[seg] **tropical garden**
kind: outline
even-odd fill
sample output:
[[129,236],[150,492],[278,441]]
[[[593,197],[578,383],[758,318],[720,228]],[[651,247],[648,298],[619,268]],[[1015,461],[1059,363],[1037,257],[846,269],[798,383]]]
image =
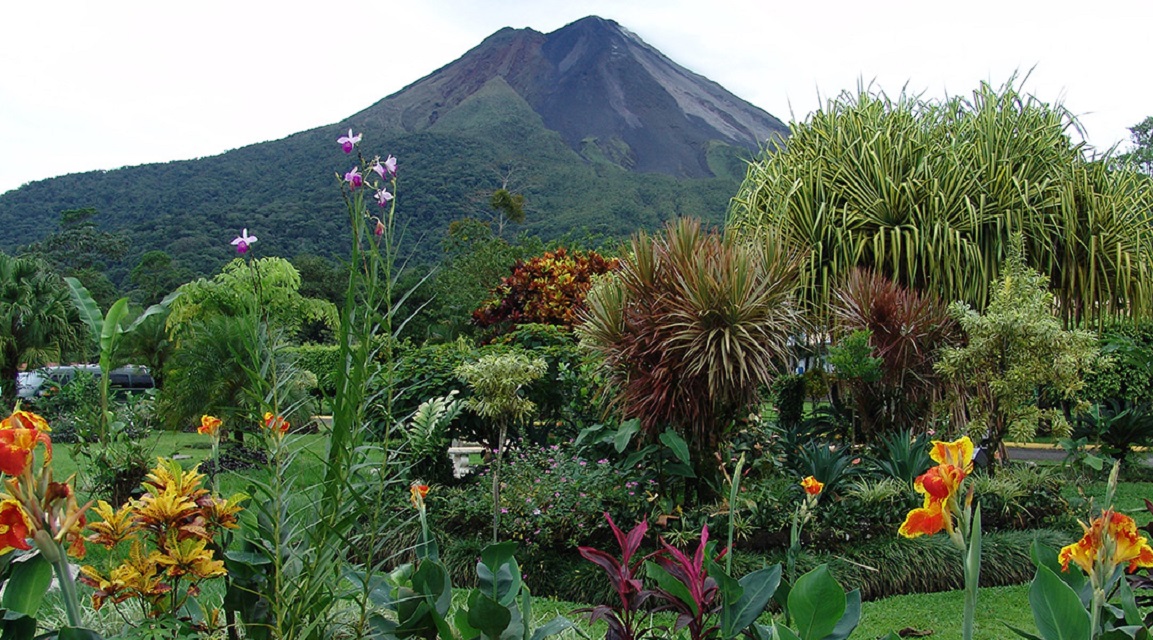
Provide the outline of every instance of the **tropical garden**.
[[[269,229],[245,228],[218,247],[236,257],[209,278],[185,279],[158,254],[146,254],[123,292],[100,275],[101,256],[118,249],[84,210],[63,212],[58,232],[18,256],[0,255],[0,389],[9,410],[0,427],[0,580],[1,638],[544,638],[548,637],[825,639],[903,637],[1147,638],[1153,621],[1153,477],[1146,448],[1153,443],[1153,191],[1137,125],[1134,153],[1096,155],[1076,136],[1077,121],[1065,109],[1023,94],[1011,83],[939,102],[869,91],[841,95],[792,128],[788,143],[751,160],[721,229],[684,217],[617,242],[513,236],[525,213],[523,196],[502,187],[488,199],[490,214],[453,223],[435,269],[413,268],[403,252],[405,164],[352,129],[332,142],[351,168],[333,179],[332,198],[345,202],[343,259],[262,255]],[[22,394],[18,373],[61,361],[97,363],[65,384]],[[118,392],[111,373],[124,363],[148,366],[157,387],[141,395]]]

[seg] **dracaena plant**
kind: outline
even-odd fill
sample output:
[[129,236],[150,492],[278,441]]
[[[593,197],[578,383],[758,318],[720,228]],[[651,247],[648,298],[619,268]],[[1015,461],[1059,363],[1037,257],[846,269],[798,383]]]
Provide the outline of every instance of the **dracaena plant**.
[[625,535],[606,512],[605,517],[616,540],[621,549],[621,555],[619,560],[607,552],[586,546],[577,547],[581,556],[603,569],[618,598],[614,606],[602,605],[577,610],[577,612],[589,614],[590,622],[605,621],[608,626],[606,640],[634,640],[644,637],[651,629],[640,628],[640,621],[646,615],[645,604],[654,592],[644,587],[642,574],[645,562],[660,554],[660,551],[638,557],[638,552],[648,529],[647,519],[636,525]]

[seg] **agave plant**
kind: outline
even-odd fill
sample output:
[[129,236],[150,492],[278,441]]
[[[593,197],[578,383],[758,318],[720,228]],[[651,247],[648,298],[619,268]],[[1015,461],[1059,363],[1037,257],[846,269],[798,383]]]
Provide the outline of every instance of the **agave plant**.
[[760,392],[789,353],[788,337],[798,329],[799,315],[792,299],[796,262],[791,257],[705,231],[698,220],[684,219],[669,224],[654,238],[642,232],[633,238],[630,254],[622,259],[620,270],[597,284],[590,292],[578,332],[583,343],[600,354],[616,395],[614,399],[627,418],[638,417],[645,433],[654,436],[670,425],[676,428],[690,445],[696,466],[718,449],[736,420],[755,408]]

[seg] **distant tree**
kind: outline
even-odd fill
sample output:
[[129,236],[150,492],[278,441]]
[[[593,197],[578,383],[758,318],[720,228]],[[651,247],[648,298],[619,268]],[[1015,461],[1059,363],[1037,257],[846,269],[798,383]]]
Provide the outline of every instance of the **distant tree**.
[[328,301],[336,305],[342,304],[347,287],[348,277],[347,267],[329,258],[313,254],[299,254],[290,261],[298,272],[300,280],[299,292],[301,296]]
[[1132,164],[1145,173],[1153,176],[1153,116],[1149,116],[1142,121],[1129,128],[1131,147],[1128,151],[1119,155],[1119,159]]
[[525,197],[521,194],[511,192],[504,187],[493,192],[488,204],[494,212],[495,223],[497,228],[496,235],[503,236],[506,223],[524,224],[525,218]]
[[22,249],[22,253],[40,256],[47,264],[61,275],[74,277],[81,281],[102,308],[110,306],[119,295],[116,286],[108,277],[106,272],[109,266],[123,259],[128,247],[126,236],[122,233],[113,233],[99,230],[94,220],[98,213],[95,208],[67,209],[60,212],[56,230],[45,238]]
[[174,290],[192,278],[191,273],[175,265],[172,256],[165,250],[152,250],[143,254],[128,276],[128,280],[135,288],[132,294],[134,301],[146,306],[157,303]]
[[15,399],[17,373],[22,366],[35,367],[59,360],[63,352],[77,348],[83,338],[68,290],[59,276],[38,260],[0,254],[0,395],[6,405],[11,406]]

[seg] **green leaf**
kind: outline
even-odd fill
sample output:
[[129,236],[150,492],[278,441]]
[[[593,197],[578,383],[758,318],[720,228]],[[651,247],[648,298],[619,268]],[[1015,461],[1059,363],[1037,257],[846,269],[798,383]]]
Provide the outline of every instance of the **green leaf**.
[[97,304],[88,291],[79,280],[73,277],[64,277],[65,281],[68,285],[73,302],[79,314],[80,318],[89,329],[93,342],[99,344],[103,326],[103,316]]
[[721,633],[723,638],[734,638],[754,622],[765,609],[780,583],[782,570],[780,564],[753,572],[743,577],[739,582],[742,590],[738,599],[733,603],[726,602],[721,614]]
[[498,640],[505,629],[509,626],[512,617],[509,609],[479,590],[475,589],[469,595],[467,621],[470,626],[480,631],[491,640]]
[[158,303],[150,306],[135,319],[128,327],[123,330],[123,333],[131,333],[148,318],[157,314],[167,312],[169,304],[183,293],[179,290],[171,293]]
[[76,627],[63,626],[59,630],[57,637],[58,640],[103,640],[102,636],[95,632],[89,629]]
[[774,622],[772,629],[773,633],[772,637],[776,640],[802,640],[804,639],[786,626]]
[[1125,622],[1129,625],[1139,625],[1143,623],[1143,618],[1136,604],[1134,594],[1127,579],[1121,579],[1119,586],[1119,591]]
[[1086,575],[1078,567],[1067,571],[1062,570],[1057,550],[1047,546],[1035,539],[1030,548],[1030,555],[1036,567],[1046,566],[1058,577],[1072,588],[1079,596],[1083,606],[1087,607],[1092,597],[1092,588]]
[[37,620],[33,617],[12,612],[6,612],[3,618],[0,622],[0,640],[31,640],[35,637],[37,628]]
[[1045,566],[1040,566],[1029,590],[1029,600],[1040,635],[1044,640],[1084,640],[1091,637],[1091,625],[1089,613],[1082,604],[1077,594],[1050,569]]
[[10,611],[21,613],[34,618],[37,614],[39,607],[52,580],[52,566],[42,555],[36,554],[26,561],[13,563],[11,576],[9,580],[0,606]]
[[1006,624],[1005,626],[1020,636],[1029,640],[1043,640],[1039,636],[1023,630],[1015,626]]
[[487,592],[490,597],[497,601],[503,606],[509,606],[514,602],[522,586],[521,572],[514,556],[518,544],[514,541],[510,541],[491,545],[482,550],[481,561],[477,566],[478,586]]
[[105,316],[100,335],[99,343],[102,369],[105,368],[105,361],[108,360],[110,368],[110,359],[119,337],[123,333],[121,323],[128,311],[128,298],[120,298],[110,307]]
[[700,615],[698,604],[693,597],[687,586],[659,565],[651,561],[645,561],[647,576],[656,583],[657,587],[686,604],[691,610],[694,616]]
[[846,611],[846,598],[844,590],[829,573],[827,565],[822,565],[801,576],[793,587],[788,598],[789,610],[801,640],[819,640],[831,633]]
[[861,615],[861,595],[859,589],[855,589],[847,594],[845,613],[837,623],[834,629],[824,640],[846,640],[852,633],[860,623]]
[[531,640],[538,640],[558,634],[575,626],[571,621],[564,617],[558,615],[546,624],[539,627],[532,633]]
[[659,440],[669,448],[681,463],[691,467],[691,461],[687,442],[678,434],[670,429],[660,433]]
[[634,436],[640,430],[640,421],[634,418],[624,422],[617,431],[613,439],[614,447],[617,453],[622,453]]
[[435,612],[442,617],[446,616],[451,605],[452,595],[452,589],[450,579],[446,569],[439,562],[424,561],[412,576],[412,583],[414,590],[430,598],[435,604]]

